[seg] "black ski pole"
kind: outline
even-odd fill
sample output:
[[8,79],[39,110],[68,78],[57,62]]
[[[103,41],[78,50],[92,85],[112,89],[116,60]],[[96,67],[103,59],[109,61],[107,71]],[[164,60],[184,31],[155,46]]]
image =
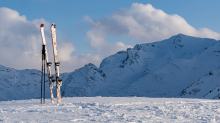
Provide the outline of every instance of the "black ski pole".
[[44,68],[44,73],[43,71],[44,75],[44,104],[45,102],[45,45],[43,45],[43,51],[42,49],[43,56]]
[[44,63],[44,104],[45,102],[45,61]]
[[45,62],[44,64],[44,104],[45,102]]

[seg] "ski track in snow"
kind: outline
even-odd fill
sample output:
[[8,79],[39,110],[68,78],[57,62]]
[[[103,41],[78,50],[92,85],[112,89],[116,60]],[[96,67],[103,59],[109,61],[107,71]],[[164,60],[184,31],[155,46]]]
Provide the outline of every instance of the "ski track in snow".
[[122,122],[162,122],[220,122],[220,102],[217,100],[191,99],[169,98],[157,98],[135,97],[74,97],[72,98],[63,98],[61,103],[57,104],[57,103],[52,104],[49,99],[46,100],[46,104],[40,104],[40,99],[25,100],[13,101],[4,101],[0,102],[0,122],[19,122],[17,123],[26,122],[78,122]]

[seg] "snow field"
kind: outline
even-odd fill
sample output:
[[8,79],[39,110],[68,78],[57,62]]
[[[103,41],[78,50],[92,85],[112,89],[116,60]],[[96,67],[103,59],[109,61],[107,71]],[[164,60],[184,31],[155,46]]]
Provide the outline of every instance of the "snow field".
[[135,97],[75,97],[71,98],[63,98],[62,103],[56,104],[58,103],[51,104],[49,99],[46,100],[46,104],[40,104],[40,99],[25,100],[13,101],[4,101],[0,102],[0,122],[16,122],[20,123],[25,122],[76,122],[82,122],[86,123],[91,122],[131,122],[135,123],[140,122],[178,122],[220,122],[220,102],[217,100],[191,99],[169,98],[157,98]]

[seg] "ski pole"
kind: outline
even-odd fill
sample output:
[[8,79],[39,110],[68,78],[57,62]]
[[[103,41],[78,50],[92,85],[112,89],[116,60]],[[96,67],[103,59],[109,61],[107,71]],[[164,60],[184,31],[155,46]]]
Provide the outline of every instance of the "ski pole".
[[42,49],[43,58],[44,70],[43,75],[44,73],[44,104],[45,102],[45,45],[43,45],[43,51]]

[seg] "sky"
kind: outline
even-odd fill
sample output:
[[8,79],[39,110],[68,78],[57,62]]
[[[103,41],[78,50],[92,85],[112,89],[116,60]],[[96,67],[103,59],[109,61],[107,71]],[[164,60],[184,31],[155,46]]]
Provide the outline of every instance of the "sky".
[[45,33],[49,57],[49,60],[53,62],[52,41],[50,31],[50,24],[56,23],[58,48],[58,56],[60,64],[60,72],[71,72],[86,65],[84,64],[93,63],[98,67],[103,59],[118,52],[119,51],[134,47],[136,44],[149,43],[162,40],[181,33],[196,37],[220,39],[220,30],[219,26],[220,18],[219,14],[220,8],[220,1],[214,0],[210,1],[204,0],[189,0],[181,1],[171,0],[167,1],[161,0],[123,0],[119,1],[113,0],[83,0],[79,1],[73,0],[1,0],[0,3],[0,58],[0,64],[9,67],[21,70],[24,69],[41,69],[41,59],[42,41],[39,27],[41,23],[45,23]]

